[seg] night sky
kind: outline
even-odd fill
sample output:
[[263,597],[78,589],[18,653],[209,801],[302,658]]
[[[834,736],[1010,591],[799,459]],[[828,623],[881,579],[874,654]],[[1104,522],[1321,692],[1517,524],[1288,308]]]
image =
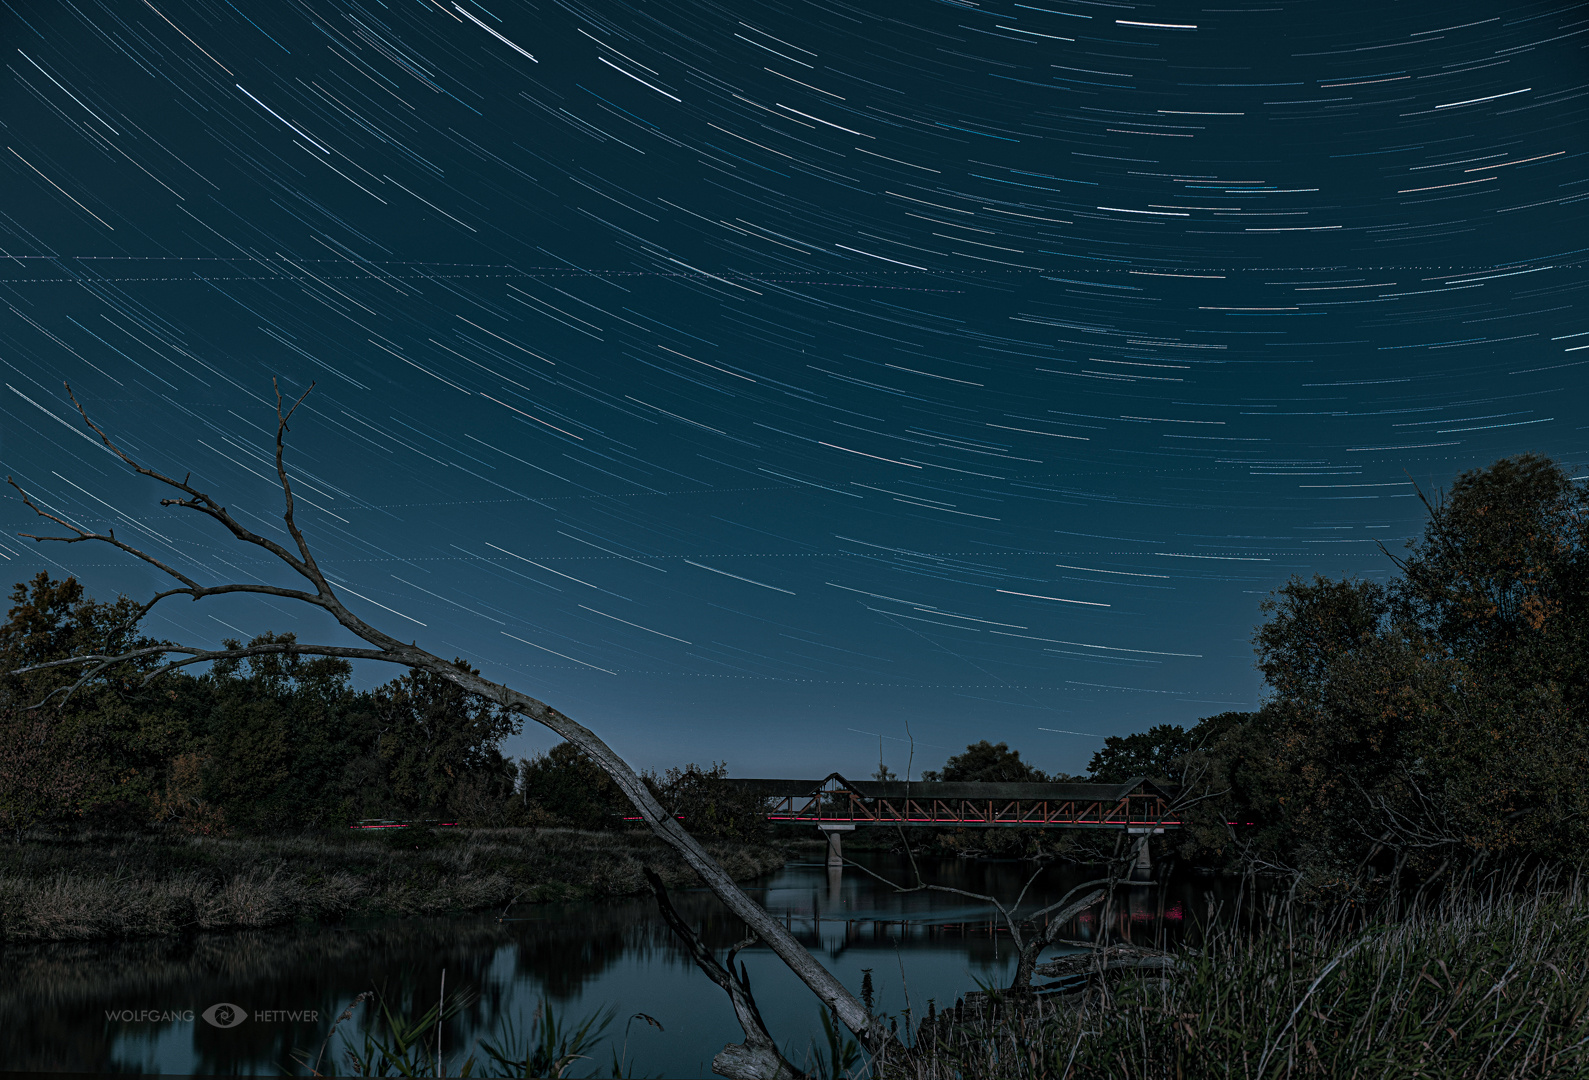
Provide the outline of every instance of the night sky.
[[[1540,450],[1585,472],[1589,361],[1585,299],[1589,5],[1278,1],[1250,8],[1070,0],[893,3],[564,0],[0,0],[0,366],[0,466],[44,504],[92,529],[108,527],[205,581],[289,581],[286,573],[200,517],[158,507],[160,493],[83,436],[63,381],[131,453],[212,493],[250,525],[280,535],[280,494],[270,470],[274,378],[293,396],[315,382],[289,437],[303,528],[345,601],[376,625],[551,703],[600,733],[638,768],[726,759],[732,775],[809,776],[932,767],[972,740],[1005,740],[1046,770],[1081,771],[1103,737],[1256,705],[1262,691],[1250,642],[1262,598],[1293,575],[1380,575],[1425,516],[1417,496],[1506,454]],[[75,572],[97,597],[151,594],[158,576],[109,548],[16,540],[41,525],[9,490],[3,506],[5,582]],[[147,633],[205,647],[271,630],[346,644],[328,619],[274,600],[176,600],[149,616]],[[538,728],[509,744],[521,754],[555,741]],[[371,666],[359,686],[398,674]]]

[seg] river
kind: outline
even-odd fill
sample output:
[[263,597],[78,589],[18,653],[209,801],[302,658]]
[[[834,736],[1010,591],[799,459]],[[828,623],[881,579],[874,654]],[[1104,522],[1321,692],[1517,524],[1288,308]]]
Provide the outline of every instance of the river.
[[[604,1039],[568,1075],[610,1075],[615,1051],[636,1076],[709,1077],[711,1059],[725,1043],[742,1039],[726,996],[696,968],[662,921],[650,896],[613,901],[516,907],[508,913],[305,927],[107,944],[6,946],[0,959],[0,1057],[8,1070],[280,1075],[319,1051],[333,1020],[360,991],[376,989],[397,1013],[416,1017],[437,1000],[444,972],[448,996],[467,1005],[443,1030],[444,1057],[453,1076],[479,1041],[526,1022],[543,1001],[562,1024],[611,1008],[615,1018]],[[1015,965],[1011,939],[988,904],[941,892],[897,892],[852,867],[836,877],[819,861],[795,861],[744,886],[855,993],[870,969],[877,1009],[888,1014],[945,1006],[980,983],[1006,985]],[[1094,941],[1100,933],[1143,943],[1177,938],[1215,912],[1222,883],[1206,878],[1173,878],[1164,884],[1124,888],[1107,928],[1085,914],[1064,935]],[[797,1065],[824,1040],[817,1001],[765,947],[741,953],[768,1028]],[[1012,900],[1034,868],[1031,863],[934,858],[921,863],[927,881]],[[742,936],[742,927],[706,890],[678,890],[673,902],[719,956]],[[1033,884],[1022,909],[1041,907],[1092,875],[1086,868],[1054,863]],[[855,860],[889,880],[907,882],[910,868],[900,856],[858,851]],[[358,1041],[374,1010],[362,1006],[331,1043],[326,1058],[338,1057],[344,1032]],[[205,1021],[205,1012],[221,1002],[234,1006],[241,1021],[226,1029]]]

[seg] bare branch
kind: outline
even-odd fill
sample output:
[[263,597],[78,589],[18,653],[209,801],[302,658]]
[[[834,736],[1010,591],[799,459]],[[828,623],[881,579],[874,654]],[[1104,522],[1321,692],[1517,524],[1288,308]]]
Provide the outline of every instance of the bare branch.
[[1034,919],[1054,910],[1062,907],[1078,892],[1089,887],[1099,885],[1112,885],[1116,879],[1109,877],[1084,882],[1074,887],[1070,890],[1057,902],[1035,912],[1029,917]]
[[197,583],[161,561],[117,539],[111,534],[91,533],[36,505],[26,491],[17,484],[12,476],[7,475],[7,483],[22,496],[23,503],[37,514],[70,530],[77,535],[69,537],[45,536],[28,533],[17,534],[39,542],[50,541],[74,543],[90,540],[102,541],[149,563],[190,588],[199,588]]
[[239,539],[265,548],[299,572],[313,580],[302,563],[278,543],[256,534],[242,526],[215,499],[191,486],[186,478],[180,481],[138,463],[111,440],[105,432],[89,418],[84,407],[75,397],[69,385],[65,383],[67,393],[88,427],[94,431],[109,450],[140,474],[182,491],[188,497],[184,499],[162,499],[161,505],[177,505],[200,512],[221,523]]
[[1043,872],[1047,867],[1040,863],[1038,867],[1023,886],[1012,906],[1012,910],[1018,911],[1023,900],[1030,887]]
[[295,505],[284,463],[284,437],[287,431],[290,417],[313,389],[316,384],[312,382],[309,386],[284,415],[282,411],[282,396],[277,381],[273,378],[272,382],[276,392],[278,422],[275,449],[276,470],[282,487],[285,505],[284,520],[306,566],[318,577],[319,571],[304,537],[296,524],[294,516]]
[[[25,505],[41,516],[73,531],[77,535],[66,537],[21,533],[17,535],[40,542],[48,541],[70,543],[97,541],[109,544],[149,564],[182,583],[184,587],[162,591],[139,608],[135,617],[115,629],[121,629],[138,621],[161,600],[174,595],[187,595],[196,600],[211,595],[242,592],[278,596],[326,607],[322,597],[303,591],[267,585],[257,585],[242,583],[217,586],[201,586],[196,581],[157,558],[114,537],[113,529],[106,534],[93,533],[74,525],[57,515],[44,510],[34,503],[30,495],[8,475],[7,483],[20,494]],[[169,505],[173,500],[162,500],[162,505]]]
[[1051,945],[1057,940],[1058,930],[1081,912],[1103,900],[1107,894],[1104,889],[1095,889],[1094,891],[1063,908],[1050,921],[1048,929],[1043,936],[1045,946]]
[[732,972],[735,958],[742,950],[757,944],[760,940],[759,936],[754,931],[750,931],[746,937],[729,949],[725,959],[725,966]]
[[1017,948],[1021,947],[1022,935],[1010,909],[1006,909],[995,897],[951,887],[922,883],[908,887],[899,886],[864,866],[851,860],[845,860],[844,865],[858,869],[902,894],[920,891],[938,891],[959,895],[986,902],[995,907],[1003,917],[1014,938]]
[[87,654],[13,669],[11,673],[17,675],[81,664],[94,665],[69,686],[55,688],[38,702],[25,708],[30,711],[43,707],[57,694],[63,694],[62,705],[78,690],[111,665],[148,657],[176,653],[187,654],[186,658],[166,664],[144,676],[138,684],[144,687],[159,676],[181,667],[223,659],[233,659],[268,654],[326,656],[399,662],[384,651],[346,647],[303,645],[293,642],[270,642],[230,649],[210,650],[167,644],[144,647],[115,655]]

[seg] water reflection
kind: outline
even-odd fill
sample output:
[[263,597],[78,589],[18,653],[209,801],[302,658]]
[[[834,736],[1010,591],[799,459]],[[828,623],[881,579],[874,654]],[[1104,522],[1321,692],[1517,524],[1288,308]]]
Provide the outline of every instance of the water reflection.
[[[640,1073],[707,1077],[715,1051],[741,1037],[725,997],[698,973],[659,918],[649,897],[616,901],[515,908],[505,921],[493,915],[215,935],[104,945],[5,946],[0,964],[0,1058],[9,1070],[279,1074],[297,1055],[317,1053],[332,1020],[361,990],[376,989],[399,1011],[421,1012],[434,1002],[444,968],[451,994],[466,986],[477,996],[446,1030],[445,1044],[463,1053],[509,1018],[526,1018],[544,996],[562,1016],[577,1017],[608,1005],[617,1008],[616,1039],[630,1013],[643,1011],[663,1022],[664,1032],[636,1024],[626,1050]],[[854,869],[837,874],[820,862],[790,864],[747,889],[852,990],[870,968],[881,1010],[948,1004],[976,983],[1007,981],[1015,965],[1011,940],[996,912],[984,903],[942,892],[896,892]],[[1104,926],[1089,912],[1060,933],[1087,942],[1101,934],[1143,943],[1176,939],[1213,901],[1207,881],[1123,888]],[[798,1063],[820,1029],[814,999],[765,948],[742,953],[769,1026]],[[922,863],[928,881],[1012,900],[1033,871],[1030,863],[948,860]],[[676,892],[675,904],[714,949],[724,950],[743,936],[743,926],[702,889]],[[1026,911],[1055,901],[1090,874],[1073,866],[1047,870],[1027,893]],[[200,1014],[218,1001],[240,1006],[249,1018],[232,1029],[205,1024]],[[866,864],[890,880],[907,881],[908,865],[889,855],[869,855]],[[611,1050],[604,1047],[581,1075],[610,1069]],[[259,1018],[269,1013],[317,1014],[316,1018]]]

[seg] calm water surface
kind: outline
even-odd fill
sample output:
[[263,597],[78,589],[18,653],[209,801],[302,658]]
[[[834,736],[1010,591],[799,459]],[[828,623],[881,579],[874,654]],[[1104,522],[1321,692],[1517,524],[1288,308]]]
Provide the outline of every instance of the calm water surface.
[[[503,920],[492,914],[290,929],[104,945],[7,946],[0,955],[0,1043],[4,1068],[42,1071],[255,1074],[302,1073],[293,1056],[317,1053],[334,1019],[360,991],[375,989],[397,1010],[416,1016],[435,1002],[444,968],[449,995],[467,993],[475,999],[443,1032],[450,1073],[456,1070],[479,1039],[489,1039],[508,1021],[523,1025],[543,999],[563,1021],[612,1007],[617,1017],[592,1059],[571,1069],[573,1076],[610,1075],[613,1050],[624,1051],[634,1075],[707,1078],[714,1053],[742,1037],[725,995],[693,965],[646,897],[606,902],[517,907]],[[897,893],[851,867],[837,878],[820,862],[792,862],[746,887],[854,992],[870,968],[879,1010],[891,1014],[949,1004],[980,982],[1003,985],[1014,971],[1014,950],[990,905],[943,893]],[[1162,886],[1131,886],[1106,928],[1084,916],[1063,935],[1091,941],[1101,933],[1145,943],[1179,936],[1214,910],[1218,885],[1208,879],[1173,879]],[[769,1028],[798,1065],[822,1034],[816,999],[762,946],[741,953]],[[924,860],[927,881],[1011,899],[1034,869],[1031,863]],[[706,890],[678,890],[674,903],[719,955],[743,936],[743,928]],[[1050,903],[1092,874],[1081,868],[1056,864],[1029,891],[1025,910]],[[857,859],[892,881],[907,881],[908,866],[896,855],[857,853]],[[203,1022],[203,1011],[222,1001],[239,1007],[249,1018],[227,1030]],[[363,1010],[334,1039],[326,1057],[336,1056],[343,1031],[357,1037],[370,1012]],[[637,1021],[624,1033],[625,1021],[639,1011],[656,1018],[662,1031]],[[117,1019],[125,1010],[154,1015]]]

